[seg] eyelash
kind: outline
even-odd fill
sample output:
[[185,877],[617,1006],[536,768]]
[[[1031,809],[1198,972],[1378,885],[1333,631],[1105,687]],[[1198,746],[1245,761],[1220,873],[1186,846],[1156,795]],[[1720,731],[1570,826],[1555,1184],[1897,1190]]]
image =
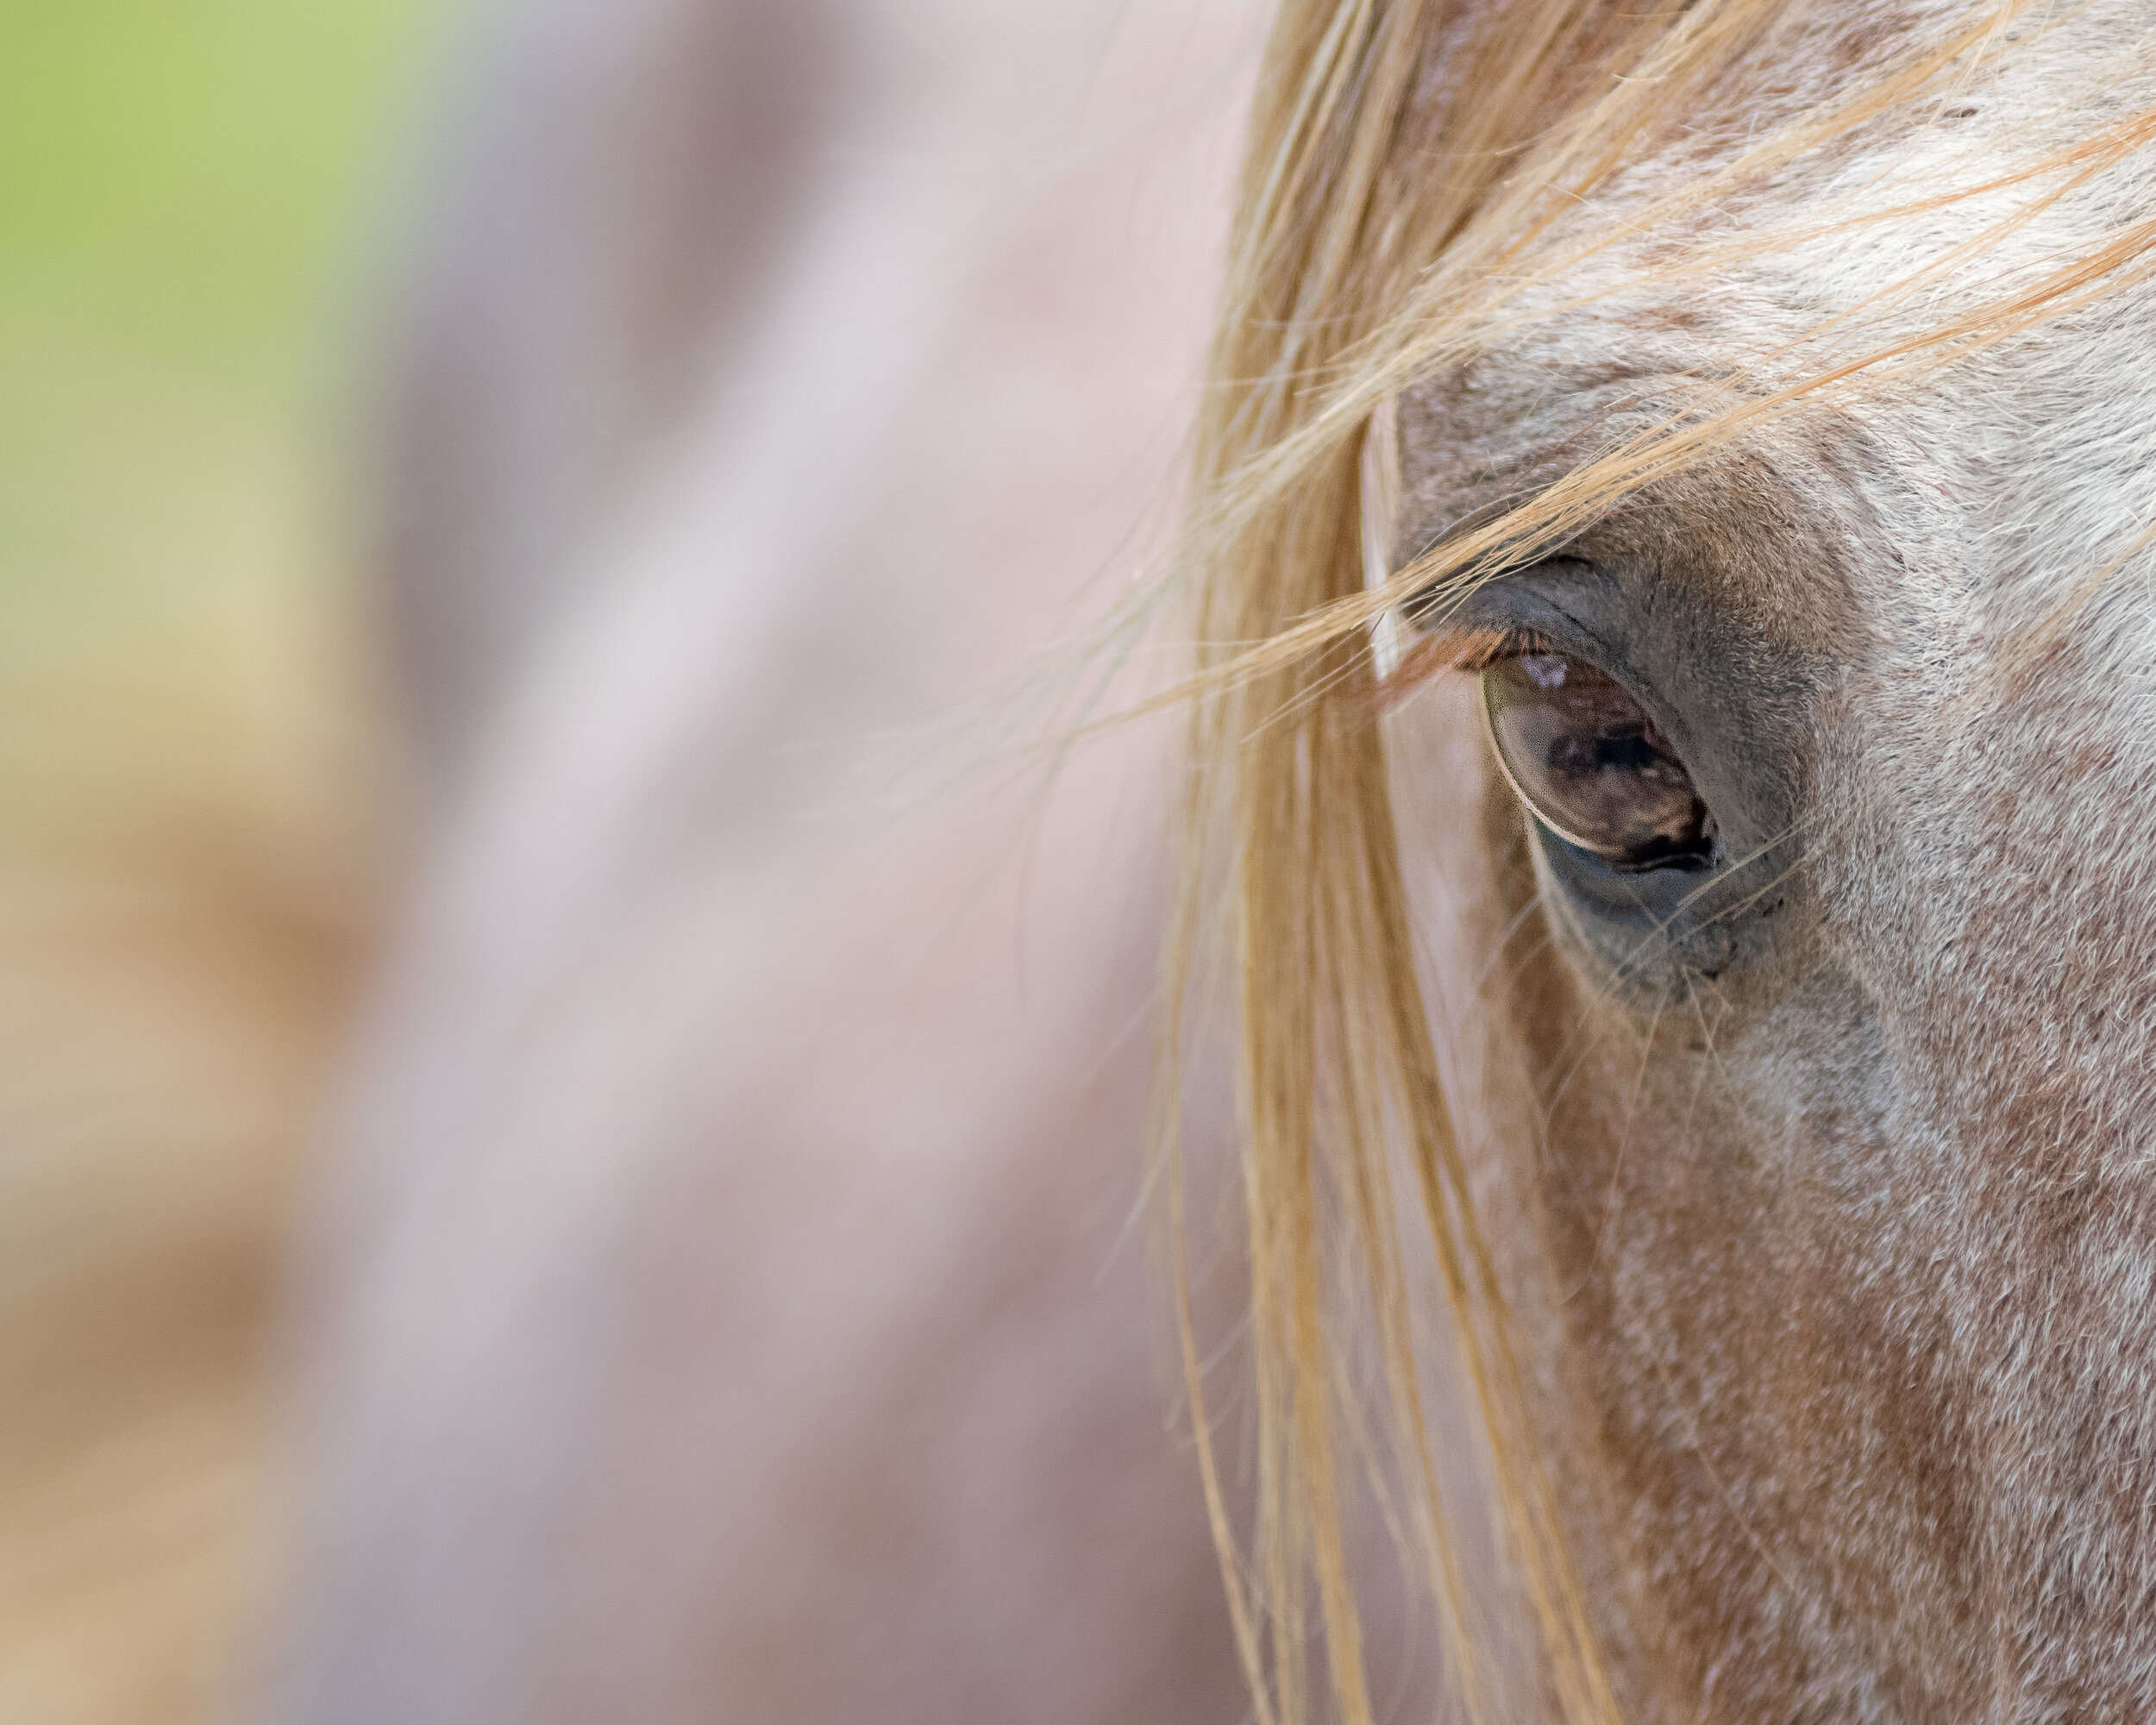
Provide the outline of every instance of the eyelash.
[[1438,675],[1450,672],[1476,674],[1507,659],[1533,654],[1554,653],[1564,650],[1549,637],[1531,629],[1447,628],[1423,636],[1380,682],[1376,690],[1377,709],[1384,712]]
[[1509,629],[1502,630],[1476,630],[1463,637],[1447,669],[1472,674],[1479,673],[1504,660],[1531,655],[1558,653],[1564,649],[1548,636],[1530,629]]

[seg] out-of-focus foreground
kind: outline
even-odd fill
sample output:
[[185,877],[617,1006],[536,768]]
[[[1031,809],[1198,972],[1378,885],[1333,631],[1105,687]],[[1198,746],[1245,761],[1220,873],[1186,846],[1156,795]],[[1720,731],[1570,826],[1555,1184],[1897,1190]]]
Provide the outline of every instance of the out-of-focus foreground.
[[342,531],[349,511],[327,482],[327,348],[383,132],[430,0],[27,0],[0,22],[0,1720],[53,1725],[181,1724],[212,1713],[242,1653],[237,1634],[255,1578],[269,1413],[261,1387],[266,1311],[296,1162],[364,935],[379,846]]

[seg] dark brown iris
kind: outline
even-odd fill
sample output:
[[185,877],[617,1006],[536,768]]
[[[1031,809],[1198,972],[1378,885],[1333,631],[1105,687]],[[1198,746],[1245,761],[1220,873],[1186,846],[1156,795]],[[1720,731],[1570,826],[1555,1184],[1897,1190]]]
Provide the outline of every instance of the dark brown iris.
[[1482,672],[1485,705],[1495,750],[1511,782],[1532,811],[1561,837],[1625,869],[1702,869],[1713,860],[1714,824],[1682,761],[1634,699],[1616,681],[1584,660],[1554,653],[1529,653],[1497,660]]

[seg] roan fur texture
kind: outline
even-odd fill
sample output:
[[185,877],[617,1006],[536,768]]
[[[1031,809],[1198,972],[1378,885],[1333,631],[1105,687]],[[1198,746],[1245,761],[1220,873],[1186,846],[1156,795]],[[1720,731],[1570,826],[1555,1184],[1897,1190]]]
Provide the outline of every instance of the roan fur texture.
[[[1333,411],[1395,391],[1398,513],[1376,534],[1421,626],[1548,627],[1640,693],[1731,836],[1733,867],[1684,891],[1589,890],[1476,747],[1465,692],[1388,693],[1388,814],[1401,833],[1402,892],[1541,1452],[1604,1680],[1514,1694],[1515,1707],[1643,1721],[2121,1721],[2156,1711],[2156,724],[2149,661],[2156,436],[2130,404],[2156,382],[2146,251],[2152,19],[2143,7],[1790,7],[1752,8],[1758,32],[1695,86],[1680,125],[1637,121],[1620,155],[1512,248],[1472,338],[1380,332],[1341,358]],[[1688,207],[1684,190],[1848,102],[1936,42],[1959,40],[1921,97],[1833,131]],[[1262,681],[1326,640],[1310,599],[1358,628],[1376,607],[1338,586],[1225,632],[1287,643],[1227,666]],[[1244,742],[1243,866],[1262,878],[1278,844],[1325,845],[1263,800],[1302,795]],[[1301,770],[1319,780],[1358,675],[1335,658],[1263,709],[1307,717]],[[1611,480],[1554,526],[1534,500],[1704,424],[1682,458]],[[1230,469],[1223,491],[1256,520],[1271,493]],[[2082,298],[2024,316],[2083,260]],[[1561,8],[1489,8],[1494,37]],[[1376,25],[1361,67],[1378,90],[1386,41]],[[1340,889],[1312,864],[1306,904]]]

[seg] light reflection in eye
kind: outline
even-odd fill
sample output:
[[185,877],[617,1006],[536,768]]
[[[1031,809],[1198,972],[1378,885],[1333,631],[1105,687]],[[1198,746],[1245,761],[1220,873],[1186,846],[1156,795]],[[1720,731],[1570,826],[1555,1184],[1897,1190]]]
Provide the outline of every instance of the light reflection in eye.
[[1534,652],[1500,658],[1482,671],[1484,704],[1495,750],[1507,776],[1532,811],[1561,837],[1625,869],[1703,869],[1713,862],[1716,828],[1685,766],[1639,705],[1615,680],[1587,661],[1563,654]]

